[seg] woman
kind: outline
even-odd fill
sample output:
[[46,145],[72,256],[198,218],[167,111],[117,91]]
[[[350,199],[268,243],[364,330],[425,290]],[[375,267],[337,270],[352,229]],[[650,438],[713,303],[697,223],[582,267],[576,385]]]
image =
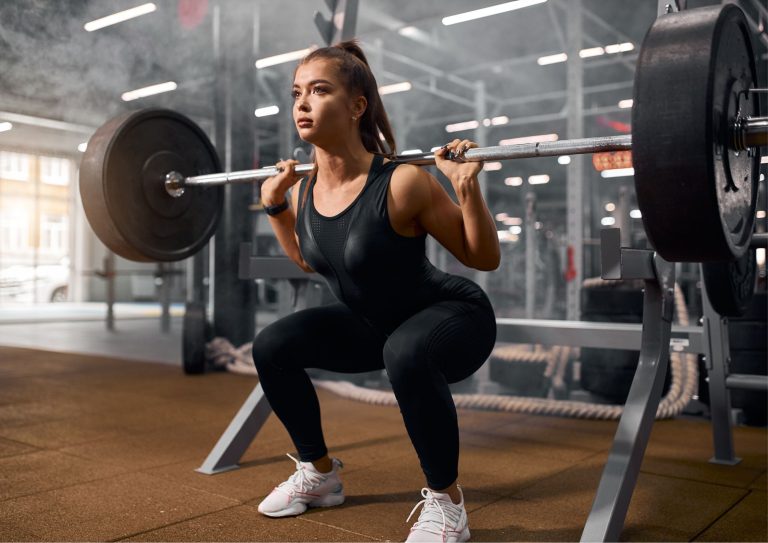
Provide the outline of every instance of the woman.
[[294,171],[296,160],[276,163],[283,171],[262,184],[262,199],[273,229],[286,254],[304,270],[321,273],[340,302],[296,312],[264,328],[253,341],[253,357],[265,395],[298,449],[297,471],[260,503],[259,512],[274,517],[302,514],[307,508],[340,505],[345,499],[338,473],[342,461],[329,457],[322,433],[318,400],[305,367],[352,373],[386,369],[428,485],[422,491],[424,507],[407,540],[466,541],[469,536],[462,492],[457,482],[459,439],[456,410],[448,386],[473,374],[489,356],[496,338],[495,314],[485,293],[472,281],[437,270],[425,257],[425,235],[430,234],[466,265],[486,272],[498,268],[500,253],[496,226],[483,199],[477,178],[482,163],[462,163],[444,159],[447,150],[460,155],[476,144],[456,139],[436,152],[436,166],[450,179],[459,201],[457,206],[436,179],[417,166],[393,163],[385,158],[394,155],[395,141],[374,79],[361,48],[353,41],[313,51],[295,69],[293,115],[300,138],[314,145],[315,170],[287,200],[286,192],[301,179]]

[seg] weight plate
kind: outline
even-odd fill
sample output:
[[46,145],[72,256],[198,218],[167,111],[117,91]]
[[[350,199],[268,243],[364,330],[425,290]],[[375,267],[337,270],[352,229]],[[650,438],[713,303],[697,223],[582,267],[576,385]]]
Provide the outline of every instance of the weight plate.
[[204,305],[200,303],[188,302],[185,307],[185,312],[182,324],[182,357],[183,369],[186,374],[200,374],[205,372],[206,366],[206,354],[205,349],[207,337],[206,324],[206,317]]
[[637,197],[647,235],[655,250],[666,260],[695,262],[727,260],[741,257],[748,248],[754,225],[760,159],[759,150],[737,153],[730,149],[731,124],[739,109],[743,115],[759,115],[758,94],[743,92],[756,86],[756,68],[749,27],[742,11],[732,4],[687,10],[658,17],[645,37],[636,68],[632,118],[633,156]]
[[712,262],[702,263],[702,277],[711,305],[720,315],[730,317],[737,317],[744,314],[753,297],[757,278],[757,265],[756,254],[755,250],[749,250],[741,257],[734,261]]
[[223,200],[222,186],[189,188],[181,197],[175,198],[167,193],[164,186],[165,176],[171,170],[190,176],[219,172],[221,168],[217,153],[206,135],[193,121],[178,113],[163,109],[147,109],[124,114],[109,121],[95,132],[89,141],[80,166],[80,189],[85,213],[97,237],[111,250],[122,257],[137,261],[178,261],[193,255],[203,247],[214,233],[220,217]]

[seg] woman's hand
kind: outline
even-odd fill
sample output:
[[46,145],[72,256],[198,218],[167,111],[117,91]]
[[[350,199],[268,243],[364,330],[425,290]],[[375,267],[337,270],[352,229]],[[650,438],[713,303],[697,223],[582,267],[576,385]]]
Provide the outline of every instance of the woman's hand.
[[[434,153],[437,168],[453,183],[462,179],[472,178],[476,176],[483,167],[483,162],[461,162],[460,160],[466,151],[471,148],[478,148],[477,144],[469,140],[462,140],[456,139],[437,150]],[[450,150],[459,161],[446,159],[445,156]]]
[[281,171],[276,175],[268,178],[261,184],[261,198],[264,205],[274,205],[281,204],[286,198],[285,194],[289,189],[305,176],[305,174],[297,174],[294,167],[300,163],[296,160],[290,159],[278,161],[274,166]]

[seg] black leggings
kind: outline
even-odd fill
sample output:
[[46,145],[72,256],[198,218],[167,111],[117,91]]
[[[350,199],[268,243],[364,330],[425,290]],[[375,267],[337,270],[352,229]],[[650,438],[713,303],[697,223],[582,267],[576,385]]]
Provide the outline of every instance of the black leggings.
[[328,454],[321,427],[320,409],[316,393],[305,368],[316,368],[345,373],[357,373],[385,369],[398,402],[406,428],[418,456],[429,487],[438,491],[449,486],[458,478],[459,436],[456,410],[448,385],[469,377],[486,361],[495,343],[496,333],[495,317],[490,303],[485,299],[477,301],[448,300],[436,303],[408,318],[388,337],[377,332],[358,317],[345,304],[337,303],[298,311],[271,324],[258,333],[253,344],[253,356],[263,390],[274,412],[286,428],[303,462],[314,461]]

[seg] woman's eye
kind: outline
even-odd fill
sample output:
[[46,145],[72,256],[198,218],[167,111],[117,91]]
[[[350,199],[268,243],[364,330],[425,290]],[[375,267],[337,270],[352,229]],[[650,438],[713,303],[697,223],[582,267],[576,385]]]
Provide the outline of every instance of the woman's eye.
[[324,93],[327,91],[322,87],[315,87],[313,90],[313,92],[318,93]]

